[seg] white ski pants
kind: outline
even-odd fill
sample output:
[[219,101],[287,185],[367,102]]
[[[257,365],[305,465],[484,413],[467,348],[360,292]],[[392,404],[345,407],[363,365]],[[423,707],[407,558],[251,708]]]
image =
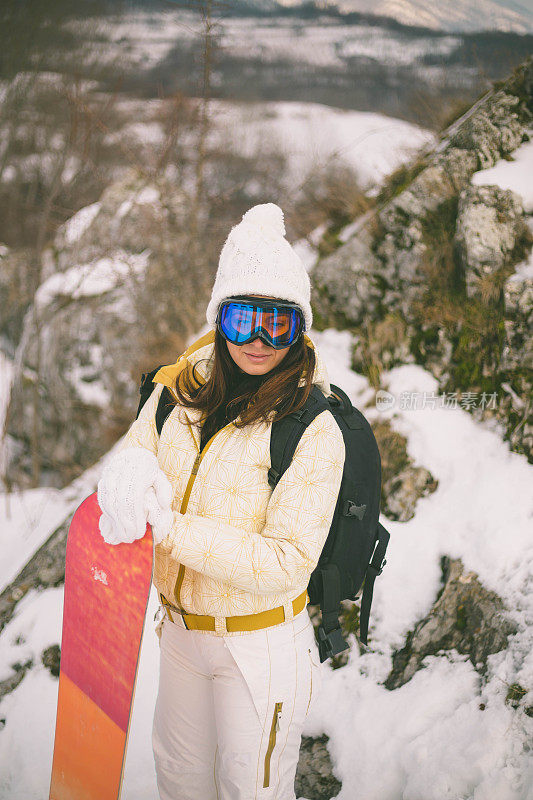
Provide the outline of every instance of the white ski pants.
[[161,800],[295,800],[294,783],[304,721],[322,680],[318,650],[308,612],[305,608],[293,618],[277,625],[251,632],[223,635],[187,629],[180,615],[174,614],[172,623],[167,617],[163,620],[160,641],[160,674],[152,737],[158,788]]

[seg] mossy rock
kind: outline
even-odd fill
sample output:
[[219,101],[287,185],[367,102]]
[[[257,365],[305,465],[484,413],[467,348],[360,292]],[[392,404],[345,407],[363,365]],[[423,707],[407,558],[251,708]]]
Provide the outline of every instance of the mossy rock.
[[497,594],[483,586],[474,572],[467,572],[460,560],[445,557],[440,561],[443,569],[442,585],[434,604],[425,618],[419,621],[413,630],[408,633],[404,647],[394,653],[392,669],[384,684],[389,689],[397,688],[407,682],[422,666],[427,655],[436,655],[453,650],[468,656],[474,667],[481,675],[485,674],[489,655],[503,650],[507,645],[508,636],[516,632],[516,626],[506,614],[503,602]]
[[426,159],[419,159],[412,163],[401,165],[387,176],[377,196],[377,205],[385,204],[402,193],[423,170],[427,166]]

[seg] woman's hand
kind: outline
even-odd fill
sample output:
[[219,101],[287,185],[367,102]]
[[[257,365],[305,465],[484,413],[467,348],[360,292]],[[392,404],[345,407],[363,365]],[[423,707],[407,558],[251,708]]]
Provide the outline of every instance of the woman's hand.
[[104,469],[98,485],[98,502],[102,512],[99,522],[99,528],[103,538],[108,544],[130,543],[144,536],[147,522],[151,523],[156,544],[165,538],[171,526],[173,514],[171,509],[172,487],[165,474],[159,467],[156,456],[145,448],[139,447],[130,447],[122,450],[109,460]]
[[145,499],[145,508],[147,511],[147,520],[151,525],[153,537],[155,544],[159,544],[168,534],[172,525],[174,515],[169,501],[168,505],[162,505],[154,488],[150,488],[147,493]]

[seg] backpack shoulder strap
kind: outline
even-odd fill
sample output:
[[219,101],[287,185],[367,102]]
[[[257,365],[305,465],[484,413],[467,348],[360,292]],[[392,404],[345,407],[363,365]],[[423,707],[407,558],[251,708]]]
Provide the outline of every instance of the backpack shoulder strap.
[[305,429],[319,413],[330,405],[318,386],[314,385],[303,408],[279,420],[274,419],[271,430],[270,448],[271,466],[268,472],[268,480],[273,490],[291,462],[298,443]]
[[380,575],[386,562],[385,554],[390,537],[389,533],[379,521],[376,537],[376,543],[374,551],[365,576],[361,601],[359,625],[360,631],[360,639],[363,644],[367,646],[367,642],[370,608],[372,603],[374,582],[377,576]]
[[159,436],[165,422],[175,405],[175,401],[170,386],[174,386],[178,375],[187,365],[187,357],[203,347],[214,342],[215,330],[210,330],[194,342],[182,353],[174,364],[162,364],[151,371],[142,375],[140,387],[140,400],[136,418],[137,418],[143,406],[154,389],[153,379],[157,377],[157,383],[163,383],[163,387],[156,411],[156,427]]
[[136,415],[136,419],[137,419],[144,405],[152,393],[154,389],[153,379],[161,367],[160,366],[147,373],[143,373],[139,389],[140,397],[139,403]]
[[176,404],[172,394],[169,388],[165,386],[162,391],[158,404],[156,412],[156,427],[159,437],[160,435],[164,424]]
[[[156,411],[155,421],[158,434],[160,436],[164,424],[175,404],[171,391],[167,386],[164,386],[159,399]],[[154,390],[153,378],[164,365],[160,365],[148,373],[143,373],[139,390],[140,395],[140,399],[136,417],[138,417],[142,408]]]

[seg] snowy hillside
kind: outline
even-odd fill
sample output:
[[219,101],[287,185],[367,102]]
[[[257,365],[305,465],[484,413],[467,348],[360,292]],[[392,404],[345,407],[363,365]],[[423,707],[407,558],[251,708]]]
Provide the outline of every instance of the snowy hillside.
[[[327,732],[334,768],[343,785],[337,800],[351,800],[359,796],[369,800],[456,800],[461,797],[477,800],[530,800],[533,770],[526,743],[533,732],[533,719],[505,702],[509,687],[516,682],[530,690],[523,705],[533,704],[533,598],[529,589],[533,560],[531,531],[530,469],[524,457],[509,452],[498,432],[478,423],[462,408],[401,408],[400,398],[404,392],[430,392],[436,388],[434,378],[416,365],[395,368],[384,377],[396,404],[382,414],[407,436],[410,456],[430,469],[440,483],[436,492],[420,501],[414,518],[405,524],[382,519],[391,533],[387,565],[376,585],[369,652],[359,654],[355,641],[346,667],[332,671],[325,662],[323,692],[303,732],[309,736]],[[54,588],[26,596],[1,636],[0,681],[9,675],[12,664],[33,660],[35,666],[0,705],[0,715],[6,724],[0,734],[0,796],[6,800],[26,800],[47,795],[52,754],[57,682],[40,662],[42,650],[60,641],[62,588]],[[391,651],[400,646],[408,630],[430,609],[440,585],[439,559],[444,553],[458,557],[504,600],[518,629],[507,650],[491,656],[485,684],[466,657],[452,652],[428,657],[422,670],[402,687],[390,692],[382,684],[391,667]],[[151,721],[157,688],[158,648],[152,619],[157,604],[152,596],[144,638],[123,793],[124,800],[157,800],[150,741]],[[323,354],[333,382],[343,387],[372,420],[378,414],[374,406],[364,407],[374,394],[365,379],[349,370],[351,339],[348,332],[329,331],[310,333]],[[84,489],[97,484],[95,473]]]
[[[506,431],[526,431],[526,377],[516,388],[511,358],[527,356],[533,277],[532,239],[522,234],[533,229],[533,141],[530,106],[515,75],[516,97],[501,90],[475,113],[461,115],[444,141],[422,127],[381,114],[345,109],[328,96],[321,102],[279,100],[275,93],[256,96],[224,95],[210,101],[205,184],[219,203],[212,214],[223,229],[234,212],[223,191],[238,184],[245,202],[265,201],[264,173],[271,181],[271,199],[292,210],[308,179],[343,165],[350,169],[350,189],[366,191],[369,210],[335,218],[326,205],[305,230],[312,232],[295,244],[308,266],[317,296],[314,339],[332,382],[342,387],[375,428],[386,474],[381,520],[391,534],[387,563],[375,586],[367,649],[350,633],[345,662],[322,663],[323,688],[303,731],[308,738],[325,736],[334,774],[343,785],[337,800],[533,800],[533,565],[531,464]],[[147,308],[159,309],[172,292],[197,309],[213,275],[199,271],[208,258],[187,262],[187,195],[194,197],[195,130],[184,124],[178,160],[163,161],[160,176],[116,156],[104,178],[108,184],[54,232],[33,306],[0,354],[0,429],[3,425],[11,381],[19,388],[15,419],[3,441],[9,456],[23,454],[19,475],[30,480],[31,456],[47,458],[38,488],[0,494],[0,800],[30,800],[48,797],[58,688],[57,669],[62,622],[64,541],[72,512],[94,489],[129,415],[126,402],[137,397],[135,357],[149,331]],[[439,380],[457,352],[424,333],[424,323],[438,307],[421,303],[418,350],[411,349],[403,326],[410,310],[407,293],[433,279],[416,271],[425,256],[439,277],[458,264],[457,220],[466,220],[473,206],[489,222],[464,227],[464,262],[471,270],[480,240],[492,257],[509,240],[514,260],[505,261],[505,291],[514,281],[516,313],[501,319],[484,313],[473,320],[506,332],[510,366],[498,390],[512,397],[521,418],[472,414],[475,376],[451,374],[452,392]],[[342,41],[332,36],[333,24],[287,27],[235,17],[222,28],[221,38],[238,83],[258,51],[277,84],[282,56],[291,74],[307,75],[314,63],[332,68],[335,82],[352,56],[382,65],[426,71],[433,36],[418,30],[409,41],[377,25],[345,27]],[[157,597],[153,590],[147,615],[125,773],[122,800],[158,800],[151,746],[152,718],[158,683],[158,641],[154,632]],[[171,73],[188,31],[172,12],[169,16],[134,12],[109,26],[101,47],[110,58],[127,48],[133,75],[163,64]],[[136,94],[131,90],[117,98],[116,125],[105,129],[101,144],[134,153],[144,168],[153,166],[169,141],[164,97]],[[444,0],[441,6],[398,0],[393,9],[432,27],[474,25],[477,18],[509,25],[519,11],[492,0]],[[470,604],[446,606],[446,633],[435,610],[450,587],[445,565],[453,559],[460,563],[456,583]],[[161,242],[173,245],[159,269],[169,280],[142,296],[144,278]],[[479,188],[488,194],[511,188],[507,206],[467,200]],[[451,32],[434,38],[436,58],[452,54],[461,36]],[[163,346],[182,345],[180,311],[170,316]],[[14,149],[13,173],[28,176],[35,153]],[[77,471],[54,473],[50,454],[61,438],[80,447],[64,450],[58,464]],[[31,451],[31,420],[43,421],[40,444]],[[436,633],[424,650],[417,635],[426,626]],[[107,410],[123,413],[114,427],[105,427]],[[427,77],[436,87],[444,73],[440,64]],[[40,343],[33,353],[17,349],[22,341]],[[324,300],[335,304],[336,317],[321,312]],[[333,292],[321,290],[320,280],[332,275]],[[484,608],[472,586],[479,586],[490,601]],[[392,11],[390,0],[380,0],[371,8]],[[51,148],[37,155],[52,168]],[[17,185],[9,171],[3,175],[8,190]],[[360,308],[367,339],[355,325]],[[186,110],[196,110],[200,98],[192,94]],[[31,403],[41,385],[46,388],[39,405]],[[142,356],[160,352],[161,337]],[[142,317],[130,310],[132,297],[142,309]],[[206,204],[202,225],[207,225],[212,209]],[[477,368],[478,349],[467,354]],[[226,79],[215,67],[212,81]],[[353,5],[370,6],[370,0],[353,0]],[[183,258],[182,272],[170,271]]]
[[[334,3],[296,3],[294,8],[283,8],[272,0],[243,0],[228,9],[213,7],[210,96],[243,101],[309,101],[341,108],[379,112],[406,119],[437,131],[457,108],[475,100],[487,88],[490,81],[501,79],[530,53],[532,38],[522,34],[533,28],[524,15],[503,9],[501,21],[487,7],[477,13],[471,3],[454,5],[447,0],[444,12],[439,4],[424,4],[419,0],[392,4],[360,1],[363,10],[368,7],[370,14],[347,16],[340,13]],[[80,74],[81,79],[95,80],[103,92],[115,95],[117,80],[128,97],[150,100],[183,92],[190,97],[199,94],[201,82],[198,70],[202,51],[203,21],[194,4],[140,3],[117,7],[109,3],[107,15],[67,19],[64,24],[65,35],[72,38],[72,46],[60,61],[50,53],[45,62],[46,71]],[[472,21],[461,24],[464,8],[472,10]],[[478,32],[494,17],[493,31]],[[485,6],[498,7],[493,0],[483,0]],[[395,9],[399,14],[405,25],[396,21]]]
[[[376,191],[387,174],[414,157],[417,151],[433,147],[438,139],[434,133],[415,124],[376,113],[349,110],[311,102],[242,102],[212,98],[209,108],[210,129],[208,135],[208,147],[243,158],[257,160],[264,156],[282,160],[284,167],[281,189],[290,193],[292,203],[306,179],[312,175],[325,174],[332,167],[346,166],[353,171],[361,189],[367,192]],[[163,123],[156,118],[164,110],[164,101],[152,100],[148,103],[142,100],[117,98],[116,109],[128,121],[105,134],[104,143],[110,147],[121,145],[138,147],[148,160],[164,150],[168,134]],[[99,208],[98,203],[93,203],[77,213],[72,229],[65,229],[65,244],[72,244],[92,221]],[[37,156],[33,154],[29,156],[15,156],[2,175],[3,182],[7,185],[21,173],[31,175]],[[183,150],[190,162],[194,162],[196,138],[183,133],[181,139]],[[181,181],[188,187],[189,176],[186,167],[182,167]],[[248,170],[251,193],[257,181],[252,170]],[[42,153],[43,169],[47,169],[47,155]],[[196,105],[199,99],[195,98],[190,101]],[[47,76],[51,84],[54,76]]]
[[[285,166],[283,184],[293,200],[306,178],[312,174],[325,173],[332,165],[339,166],[343,164],[353,170],[362,189],[366,191],[376,190],[386,175],[413,158],[417,151],[435,146],[437,138],[432,132],[411,123],[374,113],[339,109],[316,103],[282,102],[243,103],[214,99],[210,103],[209,117],[212,125],[207,139],[211,148],[233,153],[241,157],[257,160],[264,156],[282,157]],[[162,125],[156,122],[143,122],[142,104],[133,110],[131,100],[126,103],[137,119],[109,135],[108,142],[124,141],[147,142],[156,150],[165,144],[165,132]],[[150,114],[156,114],[156,101],[151,101]]]
[[[329,0],[327,6],[338,8],[341,13],[357,12],[392,18],[405,25],[422,26],[437,30],[456,32],[468,32],[488,30],[513,31],[519,33],[533,33],[533,11],[526,0],[522,4],[511,2],[507,3],[496,0],[442,0],[438,3],[428,3],[423,0]],[[276,0],[280,5],[290,7],[301,5],[301,0]]]
[[386,176],[400,165],[412,159],[417,151],[432,147],[437,140],[433,133],[414,125],[378,114],[337,109],[319,104],[282,102],[276,103],[242,104],[212,101],[212,117],[214,125],[212,144],[221,146],[246,157],[257,158],[263,154],[277,154],[285,159],[284,187],[294,200],[306,179],[313,174],[326,173],[329,168],[346,165],[353,171],[360,186],[365,192],[376,190]]
[[[259,53],[263,67],[277,63],[290,63],[325,68],[336,68],[345,66],[348,60],[360,57],[391,67],[414,65],[424,59],[440,57],[445,61],[461,44],[461,37],[427,35],[420,32],[407,36],[405,31],[400,31],[380,25],[345,23],[342,18],[327,15],[297,21],[278,16],[230,16],[217,19],[217,69],[224,57],[253,62]],[[108,17],[103,35],[107,41],[102,52],[102,60],[111,63],[118,57],[143,70],[147,70],[166,61],[178,45],[185,51],[199,36],[199,16],[187,11],[159,13],[140,9],[127,14]],[[214,85],[219,85],[218,71],[214,71]]]

